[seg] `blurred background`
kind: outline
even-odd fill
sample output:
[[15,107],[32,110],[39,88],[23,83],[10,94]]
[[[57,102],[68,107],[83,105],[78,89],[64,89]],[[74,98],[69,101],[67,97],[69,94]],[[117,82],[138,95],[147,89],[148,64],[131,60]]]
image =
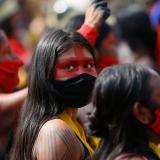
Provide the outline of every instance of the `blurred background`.
[[[70,19],[76,15],[83,15],[85,12],[88,6],[92,1],[90,0],[40,0],[42,1],[34,0],[0,0],[0,29],[4,31],[8,38],[12,53],[14,53],[24,64],[20,73],[20,88],[26,87],[27,81],[27,70],[30,63],[31,58],[35,46],[43,33],[51,29],[55,28],[64,28],[68,30],[68,24],[69,26],[69,31],[72,28]],[[105,51],[112,50],[109,54],[117,55],[118,62],[113,60],[113,62],[120,63],[139,61],[155,68],[160,65],[159,46],[159,42],[157,36],[159,33],[157,29],[160,19],[160,0],[108,0],[108,5],[111,10],[111,16],[107,20],[106,24],[110,26],[106,31],[106,37],[111,30],[114,34],[109,34],[108,39],[105,45],[113,45],[108,49],[105,48]],[[78,24],[84,23],[77,20],[77,27],[81,27]],[[113,53],[113,48],[116,48],[116,53]],[[84,16],[82,19],[84,20]]]
[[[10,32],[9,28],[7,31],[6,27],[8,27],[9,23],[5,24],[6,21],[12,20],[14,24],[12,24],[17,33],[21,39],[27,43],[32,43],[29,45],[33,45],[36,41],[39,35],[47,25],[47,27],[63,28],[67,22],[69,18],[77,14],[84,13],[85,13],[87,7],[91,2],[91,0],[40,0],[42,1],[34,0],[0,0],[0,24],[1,28],[6,30],[6,32]],[[140,7],[147,10],[157,1],[155,0],[120,0],[122,1],[116,0],[108,0],[109,8],[111,9],[111,13],[112,15],[108,20],[111,24],[115,22],[115,18],[119,11],[124,9],[128,7],[129,6],[138,5],[134,8],[139,7]]]
[[[39,0],[41,1],[33,0],[0,0],[0,27],[6,31],[8,36],[10,33],[12,27],[15,33],[21,40],[25,45],[31,45],[30,47],[36,43],[39,36],[43,30],[46,26],[48,27],[63,28],[67,22],[69,18],[77,14],[83,13],[85,12],[87,7],[91,2],[91,0]],[[155,3],[156,3],[156,0],[120,0],[122,1],[116,0],[108,0],[109,8],[111,9],[111,13],[112,15],[108,20],[111,24],[115,23],[115,18],[119,11],[124,9],[128,7],[128,6],[132,6],[136,5],[135,8],[139,7],[147,10],[148,11],[151,6]]]

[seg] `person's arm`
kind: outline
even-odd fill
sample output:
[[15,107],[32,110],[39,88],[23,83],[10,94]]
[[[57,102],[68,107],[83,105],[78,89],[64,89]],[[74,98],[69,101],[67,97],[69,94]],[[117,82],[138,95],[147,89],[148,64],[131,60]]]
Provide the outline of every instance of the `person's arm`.
[[94,46],[96,40],[99,35],[99,33],[96,29],[89,26],[90,25],[83,24],[79,30],[77,31],[79,32],[89,41],[92,46]]
[[0,112],[5,112],[9,110],[13,110],[21,107],[24,101],[27,96],[28,92],[28,88],[24,88],[26,89],[23,89],[19,91],[13,93],[7,94],[1,93],[0,96]]
[[74,133],[68,126],[66,123],[61,120],[57,119],[53,119],[55,120],[48,121],[41,129],[34,145],[33,153],[33,157],[38,160],[78,160],[82,159],[81,154],[82,156],[82,152],[79,146],[76,135]]
[[107,3],[106,0],[95,0],[89,7],[86,12],[85,16],[85,20],[84,23],[78,31],[79,32],[94,46],[96,39],[99,35],[98,31],[102,25],[109,16],[110,15],[110,11],[107,7]]

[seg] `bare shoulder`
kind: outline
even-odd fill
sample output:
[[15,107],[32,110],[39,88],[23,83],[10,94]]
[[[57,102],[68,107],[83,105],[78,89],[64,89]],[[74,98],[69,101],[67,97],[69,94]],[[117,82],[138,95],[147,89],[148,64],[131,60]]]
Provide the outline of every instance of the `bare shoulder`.
[[[37,160],[54,160],[52,159],[61,160],[69,160],[73,159],[77,160],[81,157],[82,153],[82,151],[80,147],[79,142],[75,134],[72,129],[68,126],[68,124],[63,121],[59,119],[54,119],[49,121],[48,121],[43,125],[38,134],[34,145],[34,149],[33,153]],[[73,150],[74,147],[74,152]]]
[[47,137],[45,138],[49,137],[53,139],[53,138],[55,139],[56,137],[56,140],[60,139],[63,143],[67,141],[65,140],[71,140],[67,142],[69,143],[68,144],[72,142],[72,141],[76,141],[77,139],[77,138],[74,132],[67,123],[60,119],[54,119],[49,121],[48,121],[44,124],[40,130],[38,137],[42,138],[43,137]]
[[62,129],[66,129],[72,131],[72,130],[67,123],[60,119],[52,119],[54,120],[50,120],[45,123],[42,127],[40,131],[44,131],[52,129],[58,129],[56,128]]

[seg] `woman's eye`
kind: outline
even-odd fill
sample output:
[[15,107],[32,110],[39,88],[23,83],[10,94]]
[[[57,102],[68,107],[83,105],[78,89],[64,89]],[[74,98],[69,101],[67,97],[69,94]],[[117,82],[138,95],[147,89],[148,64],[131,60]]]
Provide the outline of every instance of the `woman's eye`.
[[70,64],[65,67],[66,69],[66,70],[70,71],[74,69],[74,65]]
[[85,65],[86,66],[84,67],[89,69],[93,67],[93,65],[89,63]]

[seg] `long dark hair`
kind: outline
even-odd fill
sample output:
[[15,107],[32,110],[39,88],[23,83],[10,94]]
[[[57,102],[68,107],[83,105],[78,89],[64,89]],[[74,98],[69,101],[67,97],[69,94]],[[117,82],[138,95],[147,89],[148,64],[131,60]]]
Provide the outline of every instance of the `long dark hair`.
[[110,67],[105,69],[101,72],[96,81],[95,86],[93,93],[93,104],[95,109],[90,118],[90,129],[93,134],[102,138],[102,142],[99,149],[96,153],[94,159],[99,160],[112,160],[120,154],[125,153],[133,153],[132,156],[139,155],[148,156],[147,154],[151,152],[148,146],[149,139],[146,132],[146,126],[141,123],[134,117],[132,113],[133,107],[136,102],[140,102],[144,105],[148,103],[151,95],[151,88],[149,83],[151,76],[149,69],[137,64],[126,64]]
[[58,114],[63,112],[65,108],[62,102],[58,101],[54,94],[54,87],[52,81],[54,67],[57,56],[62,54],[76,44],[80,45],[88,49],[94,58],[93,50],[88,41],[82,36],[78,33],[75,32],[67,33],[61,30],[57,30],[47,34],[41,39],[36,48],[32,61],[30,71],[30,77],[29,84],[28,97],[22,113],[20,124],[17,135],[13,153],[11,156],[11,159],[16,160],[33,160],[32,153],[34,144],[38,133],[43,124],[48,120],[52,118]]

